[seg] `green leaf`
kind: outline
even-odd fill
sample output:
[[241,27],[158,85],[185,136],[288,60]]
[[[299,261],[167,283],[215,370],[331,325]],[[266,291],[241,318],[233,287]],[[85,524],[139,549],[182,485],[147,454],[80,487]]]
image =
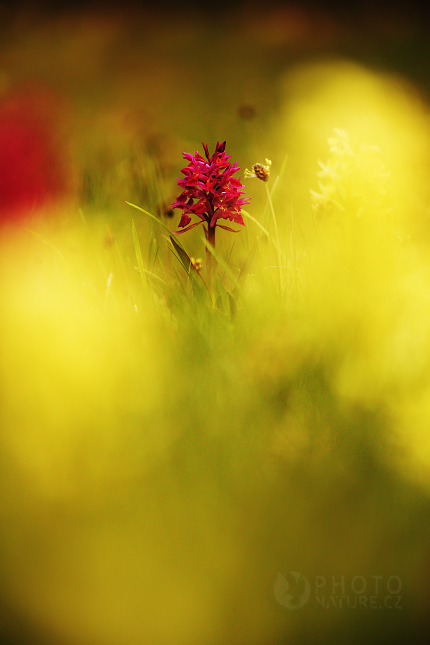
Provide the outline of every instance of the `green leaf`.
[[179,257],[178,258],[195,286],[197,286],[196,278],[199,277],[203,280],[203,279],[199,272],[195,268],[191,262],[191,259],[186,252],[177,242],[171,235],[170,240],[176,252]]
[[170,234],[169,238],[180,259],[181,263],[187,272],[188,274],[193,268],[195,272],[195,270],[191,262],[190,258],[183,248],[178,244],[174,238]]
[[209,290],[206,283],[199,271],[197,271],[191,262],[190,258],[186,252],[171,235],[170,240],[178,256],[176,256],[184,268],[191,279],[194,287],[200,288],[200,283],[196,280],[197,276],[201,281],[206,289]]

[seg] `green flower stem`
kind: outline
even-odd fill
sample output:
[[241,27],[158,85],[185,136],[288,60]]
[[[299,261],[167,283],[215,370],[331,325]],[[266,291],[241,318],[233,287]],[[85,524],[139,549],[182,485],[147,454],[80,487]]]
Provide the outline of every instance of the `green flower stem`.
[[[208,281],[209,290],[212,292],[216,270],[216,259],[207,246],[206,251],[206,265]],[[207,242],[215,252],[215,234],[216,226],[210,227],[212,226],[208,225],[207,236],[206,234]]]

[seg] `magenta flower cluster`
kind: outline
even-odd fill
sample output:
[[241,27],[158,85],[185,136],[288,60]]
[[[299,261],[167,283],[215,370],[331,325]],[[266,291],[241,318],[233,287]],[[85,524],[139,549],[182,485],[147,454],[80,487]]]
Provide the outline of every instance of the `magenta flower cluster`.
[[[205,152],[206,160],[196,151],[194,155],[187,153],[183,153],[183,157],[190,163],[181,171],[185,177],[176,180],[183,191],[176,201],[172,203],[172,207],[182,209],[182,216],[178,226],[184,230],[174,232],[178,234],[183,233],[203,223],[207,223],[208,227],[207,235],[218,226],[232,232],[239,232],[218,223],[219,218],[232,221],[238,224],[245,225],[241,213],[241,207],[249,202],[251,198],[241,198],[244,187],[237,178],[232,176],[240,169],[236,163],[229,163],[230,156],[225,154],[226,141],[222,143],[217,142],[214,154],[210,158],[207,145],[202,144]],[[189,224],[192,220],[191,215],[197,216],[200,221]]]

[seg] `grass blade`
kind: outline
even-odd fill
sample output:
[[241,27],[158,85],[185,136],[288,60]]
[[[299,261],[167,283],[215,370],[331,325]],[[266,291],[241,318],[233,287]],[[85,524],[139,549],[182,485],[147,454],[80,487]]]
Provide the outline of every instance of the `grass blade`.
[[249,219],[255,223],[271,241],[278,252],[280,252],[280,249],[276,241],[266,228],[257,220],[246,211],[242,209],[241,212],[243,214]]
[[142,212],[157,222],[166,229],[169,233],[170,234],[171,232],[169,228],[158,218],[147,211],[138,206],[127,201],[125,203],[138,210]]
[[280,182],[282,179],[285,173],[288,159],[288,154],[286,154],[282,163],[280,171],[278,176],[277,176],[272,188],[271,192],[271,196],[274,201],[275,197],[279,188]]
[[228,265],[215,251],[213,247],[209,244],[205,238],[203,238],[203,242],[205,246],[213,256],[219,265],[223,268],[225,272],[233,283],[238,292],[243,296],[243,290],[237,279],[232,272]]
[[68,265],[66,262],[64,257],[58,248],[51,242],[43,236],[40,234],[28,228],[24,229],[37,239],[48,246],[56,252],[61,259],[68,273],[70,274],[70,270]]
[[142,282],[145,288],[147,285],[144,275],[145,275],[145,270],[144,270],[142,257],[140,245],[137,232],[135,225],[134,220],[132,220],[132,228],[133,242],[137,261]]

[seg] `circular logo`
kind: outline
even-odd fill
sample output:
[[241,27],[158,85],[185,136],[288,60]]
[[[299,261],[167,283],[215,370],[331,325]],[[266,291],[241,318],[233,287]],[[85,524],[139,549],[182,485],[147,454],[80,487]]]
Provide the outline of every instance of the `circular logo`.
[[276,599],[279,604],[291,610],[296,610],[301,608],[308,602],[310,595],[310,585],[307,579],[301,574],[297,572],[291,571],[285,576],[278,571],[274,586],[274,594]]

